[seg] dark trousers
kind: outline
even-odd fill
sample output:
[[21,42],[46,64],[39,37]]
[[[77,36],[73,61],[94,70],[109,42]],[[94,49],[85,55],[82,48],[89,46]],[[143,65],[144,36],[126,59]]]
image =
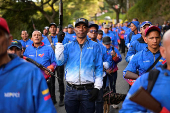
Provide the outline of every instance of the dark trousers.
[[57,75],[59,79],[58,80],[59,86],[60,98],[59,96],[60,100],[62,100],[64,99],[64,91],[65,93],[64,84],[64,80],[63,82],[64,74],[64,64],[63,66],[59,66],[56,68],[57,72]]
[[95,109],[95,102],[93,102],[89,101],[89,99],[91,95],[89,93],[92,89],[79,90],[73,89],[75,88],[69,87],[67,84],[66,88],[65,99],[64,98],[65,108],[67,113],[94,113]]
[[99,91],[98,97],[95,103],[96,105],[95,106],[95,110],[96,112],[94,113],[103,113],[103,89],[102,87]]
[[49,82],[47,82],[47,83],[50,93],[52,100],[55,104],[56,100],[55,91],[55,77],[53,76],[52,75]]
[[110,88],[115,94],[116,92],[116,85],[117,75],[117,71],[113,73],[110,73],[110,75],[108,74],[107,73],[105,77],[103,77],[103,89],[107,88],[106,87],[106,82],[108,77],[109,80]]
[[124,39],[120,39],[121,45],[121,53],[125,53],[125,40]]

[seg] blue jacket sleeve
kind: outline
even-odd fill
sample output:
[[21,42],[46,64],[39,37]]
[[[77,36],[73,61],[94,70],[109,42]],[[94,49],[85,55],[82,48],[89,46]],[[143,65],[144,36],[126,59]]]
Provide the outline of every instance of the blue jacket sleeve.
[[136,47],[136,41],[132,42],[132,44],[130,46],[125,59],[128,63],[130,60],[130,58],[131,56],[136,54],[135,45]]
[[125,45],[127,46],[128,43],[130,43],[130,37],[129,39],[130,35],[130,33],[129,31],[125,40]]
[[139,55],[135,54],[137,55],[134,55],[134,56],[130,62],[129,62],[127,66],[124,70],[123,73],[123,78],[128,70],[129,71],[135,73],[137,72],[135,71],[139,68],[138,61]]
[[122,105],[122,109],[118,112],[121,113],[135,113],[133,112],[138,113],[142,113],[147,112],[147,109],[146,109],[138,104],[129,100],[130,96],[134,94],[141,86],[145,89],[146,89],[148,84],[148,79],[147,81],[148,77],[148,73],[147,73],[143,75],[136,80],[130,89]]
[[61,66],[65,64],[67,62],[68,56],[68,47],[69,43],[68,43],[64,45],[62,43],[58,43],[57,45],[56,43],[55,50],[55,54],[57,66]]
[[96,44],[96,47],[94,48],[96,48],[94,52],[95,52],[96,56],[95,54],[95,82],[94,87],[100,89],[102,86],[102,84],[101,84],[103,80],[103,75],[102,77],[103,73],[103,65],[102,54],[100,48],[98,44]]
[[37,69],[31,73],[34,73],[32,74],[37,76],[31,76],[33,77],[32,82],[32,88],[33,90],[32,93],[35,104],[34,102],[35,109],[35,112],[38,113],[56,113],[56,110],[54,106],[50,95],[49,90],[47,86],[46,81],[39,69]]

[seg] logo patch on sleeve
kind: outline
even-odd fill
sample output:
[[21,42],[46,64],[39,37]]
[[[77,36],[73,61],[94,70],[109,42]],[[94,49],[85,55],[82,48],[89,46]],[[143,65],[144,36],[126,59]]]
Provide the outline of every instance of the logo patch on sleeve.
[[43,96],[44,95],[48,93],[49,93],[49,89],[48,88],[42,91]]

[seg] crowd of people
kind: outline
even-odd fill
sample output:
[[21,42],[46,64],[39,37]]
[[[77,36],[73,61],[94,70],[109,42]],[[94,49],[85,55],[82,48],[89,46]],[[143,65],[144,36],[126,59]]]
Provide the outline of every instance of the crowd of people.
[[[34,30],[30,39],[26,30],[21,31],[21,40],[17,40],[11,35],[6,21],[4,18],[0,18],[0,76],[1,83],[0,85],[1,91],[0,104],[1,102],[0,111],[5,112],[36,112],[53,113],[57,112],[54,106],[57,102],[55,92],[56,77],[59,85],[59,106],[65,106],[66,113],[103,113],[103,96],[106,91],[111,91],[116,94],[116,84],[118,73],[118,63],[122,61],[122,56],[123,54],[128,64],[122,73],[123,77],[129,84],[130,88],[119,112],[126,113],[139,112],[152,112],[152,110],[144,107],[128,99],[142,86],[146,90],[149,83],[148,78],[153,69],[159,70],[158,77],[154,84],[152,92],[150,94],[159,102],[162,107],[161,112],[170,112],[170,107],[168,103],[170,99],[168,96],[168,88],[170,69],[170,64],[168,56],[170,53],[169,45],[170,41],[170,31],[168,30],[170,25],[165,23],[161,28],[159,24],[155,25],[148,21],[140,22],[135,17],[131,22],[127,22],[114,24],[112,22],[99,24],[89,23],[87,19],[83,18],[78,18],[75,23],[75,25],[70,24],[60,31],[58,26],[54,23],[51,23],[47,26],[45,26],[42,33],[38,30]],[[23,58],[29,58],[35,61],[30,63]],[[113,108],[118,108],[118,105],[113,104]],[[67,84],[63,84],[65,80]],[[162,89],[163,91],[157,90]]]

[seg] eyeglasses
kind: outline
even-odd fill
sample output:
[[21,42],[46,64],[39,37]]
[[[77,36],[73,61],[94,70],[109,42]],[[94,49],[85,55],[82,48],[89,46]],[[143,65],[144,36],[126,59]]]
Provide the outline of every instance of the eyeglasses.
[[97,30],[91,30],[88,32],[92,33],[95,32],[93,33],[97,33]]

